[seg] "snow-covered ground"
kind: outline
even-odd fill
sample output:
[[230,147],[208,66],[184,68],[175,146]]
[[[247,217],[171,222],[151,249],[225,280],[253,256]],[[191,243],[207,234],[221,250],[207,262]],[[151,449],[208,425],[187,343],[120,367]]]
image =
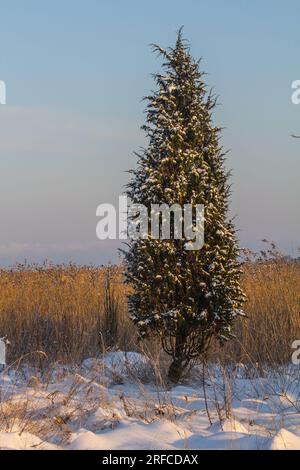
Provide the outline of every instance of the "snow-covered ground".
[[194,370],[188,383],[179,385],[169,390],[154,384],[150,366],[146,358],[136,353],[114,352],[101,359],[88,359],[78,368],[57,365],[50,371],[42,375],[27,367],[5,371],[0,374],[0,449],[209,449],[300,449],[300,371],[294,366],[283,370],[258,372],[240,365],[224,370],[212,364],[206,371],[204,383],[202,369]]

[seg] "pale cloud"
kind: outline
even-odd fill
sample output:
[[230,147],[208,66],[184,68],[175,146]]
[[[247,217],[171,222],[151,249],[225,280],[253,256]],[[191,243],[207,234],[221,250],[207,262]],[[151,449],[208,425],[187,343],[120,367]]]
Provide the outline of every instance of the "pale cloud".
[[31,254],[33,253],[37,255],[53,254],[71,252],[85,252],[96,247],[96,243],[60,243],[62,244],[54,243],[18,243],[14,243],[0,244],[0,256],[11,255],[25,255],[29,253]]
[[120,244],[119,242],[112,243],[109,239],[104,242],[98,241],[94,242],[90,242],[80,243],[76,242],[48,243],[20,243],[16,242],[8,243],[4,243],[0,244],[0,256],[11,255],[17,255],[31,253],[38,255],[67,253],[72,252],[80,252],[82,253],[87,252],[101,248],[104,246],[107,248],[116,245],[116,246]]
[[0,139],[1,145],[0,156],[5,157],[12,155],[20,156],[25,155],[37,156],[36,155],[46,156],[61,155],[66,156],[99,155],[99,150],[103,141],[125,141],[136,140],[139,136],[135,123],[116,121],[112,122],[100,121],[95,118],[80,115],[61,109],[20,107],[2,106],[0,110]]
[[58,262],[72,262],[88,263],[92,262],[96,264],[111,262],[118,262],[119,258],[118,249],[121,246],[119,241],[104,240],[106,241],[87,242],[83,243],[73,242],[49,243],[26,243],[18,242],[4,243],[0,244],[0,248],[1,266],[11,266],[18,262],[24,262],[25,258],[31,262],[41,263],[47,260]]

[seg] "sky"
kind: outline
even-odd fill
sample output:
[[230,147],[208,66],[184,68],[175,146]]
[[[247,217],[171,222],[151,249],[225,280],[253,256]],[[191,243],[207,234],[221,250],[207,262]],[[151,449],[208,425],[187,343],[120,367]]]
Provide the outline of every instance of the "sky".
[[291,138],[290,133],[300,133],[300,105],[291,104],[292,82],[300,78],[299,54],[300,34],[299,22],[300,4],[298,0],[279,1],[273,0],[153,0],[86,0],[0,1],[0,79],[6,82],[6,104],[0,107],[0,265],[11,265],[26,259],[31,262],[54,261],[98,264],[118,261],[118,241],[101,241],[96,239],[96,207],[102,203],[116,203],[129,177],[127,171],[136,165],[134,151],[146,143],[140,127],[145,120],[143,97],[154,88],[151,74],[160,70],[161,62],[148,45],[153,42],[165,47],[174,45],[177,30],[183,25],[184,36],[190,41],[192,54],[202,58],[201,66],[206,73],[206,81],[219,97],[219,105],[214,114],[215,123],[224,128],[222,142],[225,149],[230,149],[226,166],[232,169],[232,190],[231,213],[235,219],[241,246],[259,250],[263,238],[274,240],[280,249],[293,256],[299,256],[300,236],[299,200],[300,140]]

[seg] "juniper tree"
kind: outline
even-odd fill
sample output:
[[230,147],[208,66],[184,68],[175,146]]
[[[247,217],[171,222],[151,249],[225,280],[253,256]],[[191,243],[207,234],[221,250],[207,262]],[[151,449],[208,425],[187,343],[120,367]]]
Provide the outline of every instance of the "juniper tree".
[[239,284],[241,268],[238,258],[238,249],[234,226],[228,218],[228,209],[230,193],[229,174],[225,168],[225,155],[220,144],[220,128],[213,126],[212,111],[217,101],[205,84],[199,66],[201,61],[195,61],[191,55],[189,47],[179,31],[175,48],[164,49],[156,45],[152,48],[163,57],[163,72],[153,75],[158,89],[147,97],[146,123],[143,127],[148,139],[148,146],[137,153],[138,161],[137,168],[131,171],[132,177],[127,189],[127,196],[135,203],[142,203],[150,210],[150,204],[193,204],[204,204],[205,216],[205,245],[199,250],[187,250],[185,237],[179,240],[174,238],[174,230],[169,240],[157,240],[150,236],[146,239],[132,240],[125,255],[127,264],[127,281],[134,287],[129,299],[130,315],[142,338],[159,336],[163,348],[172,358],[168,376],[171,382],[177,383],[188,364],[205,353],[213,336],[222,343],[232,338],[232,323],[237,315],[243,315],[241,308],[245,297]]

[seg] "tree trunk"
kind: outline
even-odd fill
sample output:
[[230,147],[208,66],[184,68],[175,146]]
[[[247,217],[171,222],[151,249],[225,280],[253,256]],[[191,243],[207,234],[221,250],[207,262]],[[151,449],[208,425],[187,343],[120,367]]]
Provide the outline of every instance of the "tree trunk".
[[187,364],[186,363],[182,358],[178,358],[174,359],[169,368],[168,375],[168,379],[170,383],[176,384],[178,383],[182,375]]

